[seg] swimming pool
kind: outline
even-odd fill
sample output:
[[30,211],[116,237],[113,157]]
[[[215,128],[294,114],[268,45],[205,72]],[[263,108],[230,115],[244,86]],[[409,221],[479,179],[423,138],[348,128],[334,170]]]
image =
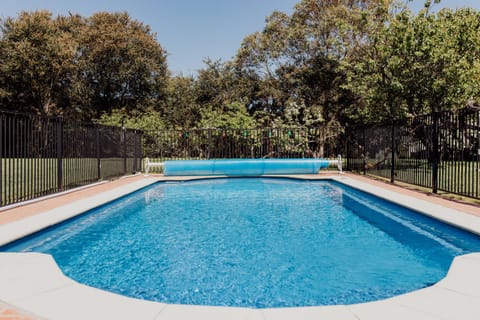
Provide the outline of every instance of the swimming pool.
[[85,284],[139,298],[174,303],[262,307],[319,305],[362,302],[383,298],[430,285],[443,277],[454,256],[480,249],[478,237],[458,230],[335,182],[253,178],[206,180],[182,183],[161,183],[96,210],[61,226],[9,247],[9,251],[39,251],[52,254],[64,272],[69,276]]

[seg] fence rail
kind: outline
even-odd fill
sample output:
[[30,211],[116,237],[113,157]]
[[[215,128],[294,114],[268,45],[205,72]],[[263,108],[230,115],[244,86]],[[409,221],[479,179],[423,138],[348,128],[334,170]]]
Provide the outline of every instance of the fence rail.
[[131,172],[135,172],[141,168],[142,147],[141,142],[141,131],[105,126],[63,122],[62,117],[48,117],[0,111],[0,206],[3,206],[80,186],[103,179],[119,176]]
[[479,199],[480,195],[480,110],[468,109],[464,109],[454,112],[450,111],[438,112],[401,122],[393,122],[388,124],[367,126],[348,130],[347,159],[347,169],[389,178],[392,182],[399,181],[429,188],[435,193],[441,191]]

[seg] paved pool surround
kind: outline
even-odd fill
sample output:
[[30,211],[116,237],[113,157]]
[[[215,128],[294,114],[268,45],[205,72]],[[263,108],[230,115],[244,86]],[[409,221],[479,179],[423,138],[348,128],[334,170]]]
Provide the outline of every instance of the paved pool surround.
[[[38,253],[0,253],[0,301],[44,318],[49,319],[204,319],[212,320],[219,319],[319,319],[337,320],[432,319],[480,319],[480,278],[477,273],[480,268],[480,253],[469,254],[455,258],[446,277],[433,286],[384,300],[352,305],[264,309],[198,306],[166,304],[135,299],[89,287],[78,283],[64,275],[50,255]],[[28,234],[52,225],[159,181],[170,180],[191,180],[205,177],[174,177],[150,176],[131,180],[125,179],[124,183],[111,189],[104,185],[99,187],[101,191],[85,192],[81,199],[74,200],[76,195],[70,193],[71,200],[67,202],[56,199],[60,204],[40,213],[22,216],[21,219],[0,225],[0,245],[19,239]],[[405,206],[480,235],[480,217],[475,215],[479,208],[451,204],[447,207],[431,201],[443,203],[438,199],[407,192],[396,192],[400,189],[351,175],[322,174],[295,176],[290,177],[301,179],[331,179]],[[3,213],[7,216],[9,211],[0,212],[0,224]],[[22,207],[11,210],[22,211]]]

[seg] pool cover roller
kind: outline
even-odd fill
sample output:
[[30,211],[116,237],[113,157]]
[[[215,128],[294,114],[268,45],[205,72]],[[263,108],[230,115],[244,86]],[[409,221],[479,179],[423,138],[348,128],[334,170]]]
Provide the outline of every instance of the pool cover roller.
[[164,162],[164,176],[195,176],[200,175],[251,176],[286,174],[314,174],[318,173],[320,169],[326,168],[331,164],[337,164],[337,160],[315,159],[222,159],[218,160],[176,160]]

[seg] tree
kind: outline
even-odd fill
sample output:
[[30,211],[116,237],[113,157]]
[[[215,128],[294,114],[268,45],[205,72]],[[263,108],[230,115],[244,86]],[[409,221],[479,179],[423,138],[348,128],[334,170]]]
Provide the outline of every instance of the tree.
[[95,115],[117,109],[123,109],[127,112],[134,110],[141,110],[165,98],[165,93],[168,75],[166,60],[166,53],[155,38],[149,27],[140,22],[131,19],[127,13],[112,13],[100,12],[87,19],[85,27],[80,38],[81,46],[79,63],[80,67],[81,79],[88,93],[84,100],[93,110]]
[[161,113],[168,127],[174,129],[184,129],[195,128],[201,117],[199,105],[196,102],[196,89],[194,77],[176,76],[169,79],[167,87],[166,100],[162,106]]
[[248,98],[251,90],[249,82],[244,79],[242,74],[237,71],[234,64],[230,61],[224,62],[220,60],[214,61],[207,59],[204,62],[206,66],[200,70],[196,79],[195,78],[197,101],[200,105],[210,107],[216,110],[221,110],[226,106],[234,102],[245,102]]
[[165,99],[166,80],[168,76],[165,52],[155,38],[149,27],[130,18],[127,13],[98,13],[86,19],[76,15],[52,17],[51,13],[43,10],[33,12],[22,12],[16,19],[10,18],[0,21],[0,102],[3,108],[32,112],[45,115],[63,114],[66,118],[86,120],[100,116],[104,112],[121,109],[128,113],[158,105]]
[[223,107],[223,110],[215,110],[210,109],[202,108],[201,115],[201,119],[197,126],[200,128],[236,128],[234,129],[252,128],[256,127],[256,123],[254,119],[249,115],[246,109],[244,104],[239,102],[233,102]]
[[148,131],[162,130],[165,129],[165,125],[161,116],[159,112],[150,108],[141,112],[135,112],[132,114],[126,115],[125,111],[121,110],[114,110],[109,114],[105,113],[100,116],[96,123],[104,125],[112,126],[116,126],[118,127],[123,126],[127,128]]
[[448,9],[442,10],[435,14],[430,12],[431,2],[427,1],[425,8],[416,16],[406,8],[397,13],[393,14],[370,35],[370,42],[359,55],[350,61],[347,86],[361,98],[365,107],[363,114],[364,120],[370,118],[382,119],[404,118],[434,111],[449,110],[463,107],[470,98],[479,98],[479,36],[478,32],[480,21],[479,13],[469,9],[461,9],[454,12]]
[[75,70],[75,61],[78,50],[78,44],[73,36],[76,29],[76,17],[60,17],[54,20],[48,11],[36,11],[34,12],[22,12],[17,19],[9,18],[1,21],[0,58],[0,99],[2,107],[17,110],[31,112],[44,115],[61,114],[62,110],[69,107],[64,101],[71,84],[71,77]]
[[344,109],[350,106],[354,98],[349,88],[342,86],[346,80],[346,73],[341,67],[346,60],[365,42],[370,18],[379,14],[384,7],[384,2],[379,0],[349,0],[333,1],[303,0],[297,4],[292,15],[276,12],[267,19],[266,26],[262,33],[257,32],[245,38],[236,58],[237,63],[243,71],[254,75],[262,80],[259,94],[272,97],[291,112],[286,113],[283,122],[314,125],[337,123]]

